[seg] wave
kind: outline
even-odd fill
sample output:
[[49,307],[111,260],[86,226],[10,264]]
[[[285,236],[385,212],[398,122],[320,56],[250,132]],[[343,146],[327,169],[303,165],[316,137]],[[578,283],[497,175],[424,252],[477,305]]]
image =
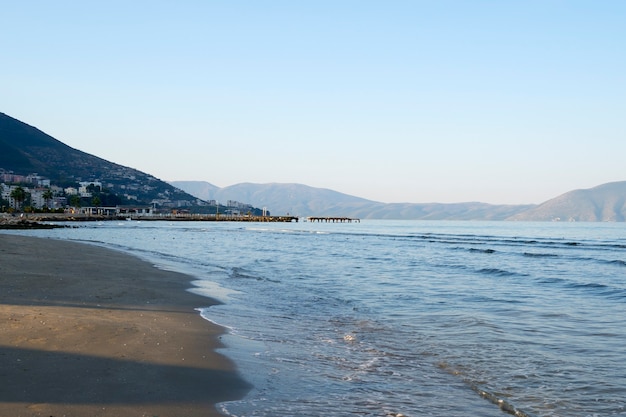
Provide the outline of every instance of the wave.
[[464,264],[460,264],[438,264],[435,266],[447,269],[458,270],[462,270],[469,271],[475,273],[484,275],[488,275],[500,277],[512,277],[516,276],[521,277],[527,277],[528,274],[510,271],[504,269],[491,267],[487,268],[474,269]]
[[[580,242],[562,242],[550,241],[541,243],[536,241],[525,241],[536,245],[528,250],[521,252],[501,250],[490,248],[456,246],[451,249],[463,251],[464,250],[474,253],[492,254],[503,253],[517,254],[529,258],[565,258],[575,261],[584,261],[616,266],[621,267],[626,267],[626,260],[620,259],[605,259],[593,256],[594,253],[612,253],[616,251],[620,254],[624,252],[619,250],[624,245],[608,244],[584,244]],[[488,242],[471,242],[472,246],[485,244],[498,245],[507,245],[511,246],[511,241],[505,240],[491,240]],[[577,250],[584,247],[591,250],[586,253],[592,256],[578,256],[583,254]],[[564,248],[576,248],[576,252],[567,251],[563,252]],[[540,249],[554,250],[555,252],[544,251]],[[480,272],[493,272],[488,270]],[[458,245],[461,242],[454,242]],[[519,244],[519,242],[514,243]]]
[[477,386],[473,384],[469,386],[482,397],[488,400],[492,403],[498,406],[501,410],[517,417],[532,417],[522,410],[518,409],[509,402],[499,397],[493,393],[481,389]]
[[594,283],[570,283],[568,286],[571,288],[576,288],[587,289],[596,290],[600,289],[605,290],[603,289],[611,288],[610,287],[604,284]]
[[548,238],[544,239],[537,239],[521,237],[477,235],[434,234],[424,234],[420,235],[408,235],[404,238],[424,240],[435,243],[464,244],[479,245],[490,244],[495,245],[518,246],[540,247],[585,248],[604,250],[609,249],[617,250],[626,248],[625,244],[613,242],[594,242],[552,239]]
[[523,256],[531,257],[544,258],[557,258],[561,255],[550,253],[537,253],[529,252],[525,252],[524,251]]
[[445,362],[439,362],[438,367],[448,373],[459,378],[473,391],[483,398],[496,405],[503,411],[517,417],[532,417],[532,415],[516,407],[510,402],[500,397],[494,393],[481,388],[479,384],[474,381],[461,370],[454,367]]
[[617,300],[619,301],[626,300],[626,288],[621,288],[601,283],[587,282],[574,282],[565,278],[552,277],[550,278],[543,278],[536,281],[541,284],[557,285],[567,290],[578,291],[582,291],[587,295],[604,297],[613,300]]
[[263,281],[263,278],[253,275],[249,273],[242,268],[237,267],[233,267],[230,272],[229,277],[233,279],[249,279],[259,281]]
[[571,257],[570,259],[579,261],[583,261],[602,264],[607,265],[611,265],[621,267],[626,266],[626,261],[618,259],[606,259],[594,257]]
[[621,288],[617,288],[609,285],[594,283],[573,283],[567,286],[570,288],[582,290],[594,295],[602,296],[610,299],[619,300],[626,299],[626,289]]
[[[622,255],[626,245],[620,241],[609,240],[603,241],[593,240],[543,237],[539,238],[522,236],[503,236],[480,234],[428,233],[400,233],[396,234],[386,233],[359,232],[352,230],[348,232],[340,232],[336,234],[362,236],[369,236],[403,242],[410,246],[419,243],[425,245],[438,245],[447,246],[457,250],[465,250],[479,254],[514,253],[531,258],[555,258],[567,256],[574,260],[584,252],[601,252],[605,254],[613,252]],[[615,259],[608,263],[619,266],[626,266],[626,261]],[[593,261],[607,263],[607,261],[600,259],[593,259]],[[522,248],[519,252],[514,248]]]
[[478,273],[497,276],[503,277],[510,276],[527,276],[527,274],[522,274],[498,268],[484,268],[477,270]]
[[486,249],[470,248],[469,251],[472,252],[477,252],[482,253],[491,254],[496,252],[496,250],[492,249]]

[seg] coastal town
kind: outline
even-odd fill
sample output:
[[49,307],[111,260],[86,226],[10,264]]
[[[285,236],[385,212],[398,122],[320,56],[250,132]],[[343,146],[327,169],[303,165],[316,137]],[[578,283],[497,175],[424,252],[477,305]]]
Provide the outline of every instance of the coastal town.
[[[111,193],[102,181],[79,181],[75,184],[64,187],[55,184],[49,179],[36,174],[20,175],[0,169],[0,228],[17,228],[21,229],[59,227],[54,223],[72,221],[129,220],[157,221],[161,220],[178,221],[227,221],[250,222],[298,222],[300,217],[287,214],[273,217],[265,207],[260,211],[249,204],[231,200],[222,205],[215,201],[154,199],[148,204],[142,204],[133,196],[129,194],[118,195]],[[344,223],[359,222],[359,219],[331,216],[317,216],[304,219],[309,222]]]
[[[0,169],[0,191],[2,211],[63,211],[69,209],[90,206],[134,205],[147,202],[140,200],[137,191],[147,187],[132,176],[128,176],[126,185],[120,185],[99,180],[81,181],[65,181],[66,184],[55,184],[50,179],[34,173],[24,175]],[[212,202],[206,202],[199,199],[191,200],[173,199],[170,193],[164,192],[156,196],[148,203],[152,208],[161,207],[169,209],[193,206],[210,206]],[[113,193],[111,189],[121,188],[123,192]]]
[[[133,178],[129,178],[129,183],[121,186],[129,192],[119,195],[110,191],[113,185],[99,180],[71,182],[64,186],[54,183],[49,179],[34,173],[22,175],[0,169],[0,222],[5,225],[14,224],[30,227],[36,222],[45,221],[71,221],[129,219],[147,219],[156,220],[165,219],[212,220],[255,219],[262,218],[266,221],[279,220],[270,216],[269,211],[264,210],[260,213],[249,204],[228,200],[222,205],[215,201],[191,200],[173,200],[165,193],[147,202],[139,200],[131,191],[141,185],[132,183]],[[291,221],[295,219],[282,216],[279,221]]]

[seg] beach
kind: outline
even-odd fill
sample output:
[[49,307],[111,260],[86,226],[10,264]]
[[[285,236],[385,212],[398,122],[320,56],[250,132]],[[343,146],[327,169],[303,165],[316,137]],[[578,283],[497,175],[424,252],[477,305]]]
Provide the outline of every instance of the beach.
[[219,338],[224,329],[203,319],[195,308],[211,306],[216,301],[189,292],[191,277],[173,272],[161,270],[144,261],[124,253],[92,245],[65,241],[0,234],[0,416],[161,416],[218,416],[217,403],[242,398],[249,388],[227,358],[214,351],[221,346]]

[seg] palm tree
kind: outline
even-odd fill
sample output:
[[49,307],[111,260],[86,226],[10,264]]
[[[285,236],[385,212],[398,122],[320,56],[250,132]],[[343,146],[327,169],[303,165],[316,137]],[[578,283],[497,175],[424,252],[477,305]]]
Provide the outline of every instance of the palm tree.
[[14,201],[14,207],[17,210],[19,206],[21,209],[21,205],[27,197],[27,193],[20,185],[12,190],[10,196]]
[[0,202],[2,205],[2,212],[4,212],[5,211],[4,200],[2,196],[2,195],[4,188],[4,184],[0,183]]
[[45,201],[46,208],[49,208],[49,201],[53,199],[54,196],[53,195],[52,191],[49,189],[48,189],[43,193],[42,197]]
[[81,200],[80,196],[76,195],[72,195],[69,200],[71,206],[74,207],[79,208],[81,205]]
[[95,207],[96,209],[96,213],[98,213],[100,204],[101,206],[101,200],[99,196],[94,196],[91,200],[91,205]]

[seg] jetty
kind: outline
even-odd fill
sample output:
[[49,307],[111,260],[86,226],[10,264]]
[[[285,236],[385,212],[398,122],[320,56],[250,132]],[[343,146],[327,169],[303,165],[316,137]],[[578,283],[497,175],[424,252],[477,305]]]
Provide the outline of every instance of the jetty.
[[196,214],[169,214],[145,216],[129,214],[125,216],[117,216],[121,219],[131,220],[152,221],[166,220],[173,221],[207,221],[230,222],[281,222],[283,223],[298,222],[299,218],[295,216],[258,216],[248,215]]
[[[176,213],[148,213],[150,214],[128,212],[126,213],[107,213],[101,214],[79,213],[51,213],[25,214],[15,220],[35,222],[77,222],[100,221],[122,220],[145,221],[205,221],[228,222],[299,222],[299,217],[289,215],[281,216],[260,216],[246,215],[212,214]],[[1,223],[8,223],[3,217]]]
[[312,222],[317,222],[338,223],[343,223],[360,222],[360,219],[356,218],[342,217],[330,217],[326,216],[328,217],[307,217],[307,221]]

